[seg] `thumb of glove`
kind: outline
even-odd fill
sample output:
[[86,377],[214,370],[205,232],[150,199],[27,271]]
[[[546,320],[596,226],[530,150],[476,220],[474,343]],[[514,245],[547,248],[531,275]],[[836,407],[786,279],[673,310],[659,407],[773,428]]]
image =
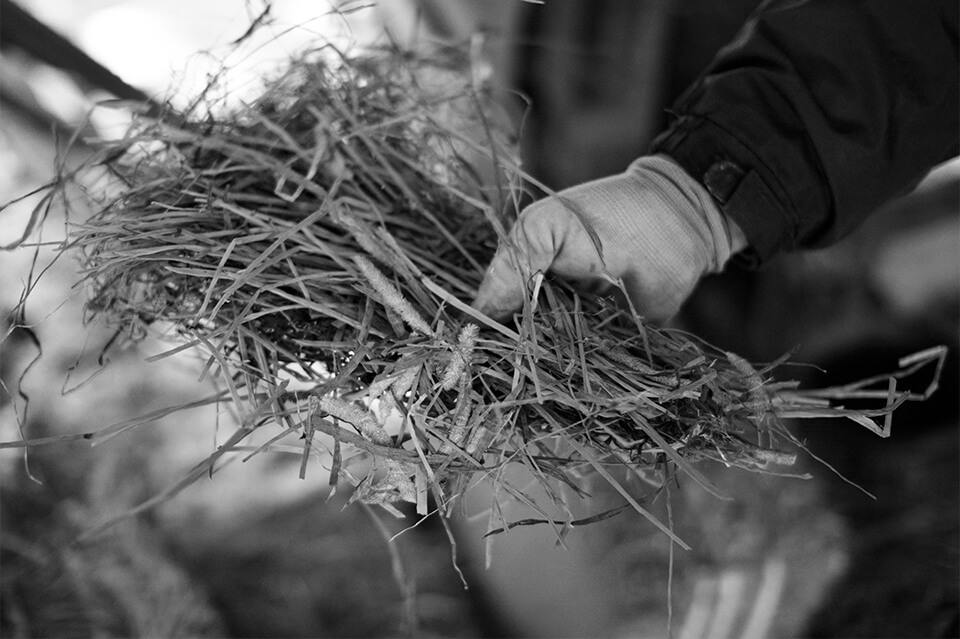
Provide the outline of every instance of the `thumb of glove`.
[[490,264],[473,303],[475,308],[495,319],[502,320],[522,305],[527,289],[526,284],[535,273],[547,271],[553,264],[571,226],[577,224],[572,213],[553,197],[534,203],[525,209],[511,230],[506,241],[502,242]]

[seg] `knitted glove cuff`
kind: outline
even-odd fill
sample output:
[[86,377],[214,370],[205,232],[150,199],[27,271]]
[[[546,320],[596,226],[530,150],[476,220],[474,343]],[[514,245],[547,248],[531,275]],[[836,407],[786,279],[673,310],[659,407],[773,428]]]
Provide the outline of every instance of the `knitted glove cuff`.
[[724,216],[705,187],[688,175],[682,167],[666,155],[651,155],[638,158],[626,170],[625,175],[636,180],[643,180],[645,184],[660,191],[661,195],[672,203],[672,209],[678,217],[682,219],[691,236],[698,239],[708,256],[704,272],[713,273],[721,271],[733,253],[745,247],[746,241],[742,231]]

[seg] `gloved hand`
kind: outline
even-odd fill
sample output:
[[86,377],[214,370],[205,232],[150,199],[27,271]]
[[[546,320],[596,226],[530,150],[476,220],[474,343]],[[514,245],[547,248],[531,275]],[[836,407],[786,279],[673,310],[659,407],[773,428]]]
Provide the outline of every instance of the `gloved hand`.
[[639,313],[651,322],[664,322],[676,313],[704,274],[721,271],[731,254],[747,246],[743,233],[718,210],[708,192],[671,159],[663,155],[640,157],[624,173],[575,186],[530,205],[522,213],[491,262],[473,305],[497,320],[505,318],[522,305],[531,276],[541,270],[569,280],[585,291],[599,293],[613,286],[609,282],[622,278],[626,292]]

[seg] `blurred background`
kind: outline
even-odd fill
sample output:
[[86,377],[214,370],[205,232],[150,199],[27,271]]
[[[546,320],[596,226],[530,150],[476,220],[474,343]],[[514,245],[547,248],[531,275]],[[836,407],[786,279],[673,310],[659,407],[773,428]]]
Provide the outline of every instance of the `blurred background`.
[[[940,343],[951,347],[939,394],[898,411],[891,438],[883,440],[851,423],[806,423],[793,426],[815,456],[798,463],[813,479],[760,475],[707,465],[703,471],[735,499],[723,502],[686,482],[675,482],[670,517],[693,551],[672,553],[666,539],[638,517],[624,515],[571,532],[561,549],[550,532],[532,526],[498,537],[486,557],[483,521],[456,521],[458,561],[471,588],[464,590],[444,527],[430,520],[387,543],[386,539],[416,521],[376,518],[338,495],[329,500],[322,473],[298,479],[299,456],[265,455],[232,463],[168,501],[81,544],[71,543],[79,534],[171,487],[237,426],[233,414],[207,406],[176,412],[92,447],[82,440],[28,449],[3,449],[0,473],[0,619],[3,636],[216,637],[424,636],[643,637],[678,636],[945,637],[958,635],[960,540],[957,345],[960,329],[960,163],[939,166],[912,195],[887,205],[850,237],[830,249],[783,256],[759,271],[732,270],[704,282],[675,324],[754,361],[770,361],[795,348],[793,361],[814,364],[786,371],[811,386],[827,386],[893,370],[900,357]],[[361,47],[390,39],[404,47],[446,42],[469,47],[490,70],[493,85],[523,118],[521,145],[527,170],[555,190],[623,169],[665,125],[667,107],[740,27],[756,1],[656,0],[546,0],[324,2],[301,0],[249,1],[1,0],[0,10],[0,203],[17,199],[48,182],[57,165],[72,166],[88,152],[81,137],[122,133],[127,117],[121,108],[88,112],[96,100],[159,98],[183,105],[228,64],[222,87],[239,100],[292,53],[321,42]],[[149,340],[99,361],[111,329],[85,323],[77,264],[55,250],[66,229],[57,206],[30,245],[0,252],[0,442],[89,432],[215,392],[189,353],[148,364],[145,359],[170,347]],[[30,195],[0,210],[0,246],[17,241],[39,199]],[[264,23],[239,60],[231,47],[257,20]],[[592,513],[618,503],[599,486],[590,503]],[[30,298],[19,321],[12,314],[27,289]]]

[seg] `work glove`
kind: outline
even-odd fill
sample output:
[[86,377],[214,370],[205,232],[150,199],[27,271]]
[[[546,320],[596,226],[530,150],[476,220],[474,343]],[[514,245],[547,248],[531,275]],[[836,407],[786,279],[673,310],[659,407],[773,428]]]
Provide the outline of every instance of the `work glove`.
[[490,264],[472,305],[495,319],[504,319],[521,306],[533,274],[550,272],[573,283],[582,292],[601,294],[610,291],[618,280],[637,311],[648,321],[661,324],[676,313],[704,274],[721,271],[731,255],[747,245],[742,231],[719,211],[708,191],[668,157],[658,155],[639,158],[623,173],[575,186],[539,201],[524,209]]

